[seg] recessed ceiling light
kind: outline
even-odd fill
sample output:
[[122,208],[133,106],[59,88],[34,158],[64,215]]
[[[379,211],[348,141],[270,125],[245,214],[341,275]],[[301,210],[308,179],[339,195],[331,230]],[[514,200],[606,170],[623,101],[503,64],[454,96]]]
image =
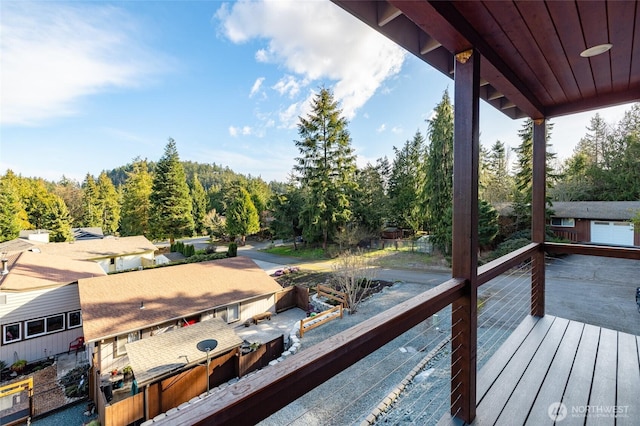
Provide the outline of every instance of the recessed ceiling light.
[[580,56],[586,58],[595,56],[604,53],[608,51],[612,48],[612,44],[602,44],[594,46],[585,50],[580,53]]

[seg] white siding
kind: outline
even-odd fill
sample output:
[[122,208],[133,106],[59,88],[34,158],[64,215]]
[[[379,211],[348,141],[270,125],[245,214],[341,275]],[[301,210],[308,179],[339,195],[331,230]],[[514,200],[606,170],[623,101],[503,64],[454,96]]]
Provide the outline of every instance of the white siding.
[[9,292],[0,292],[4,296],[6,296],[6,304],[0,304],[0,325],[20,321],[42,317],[58,313],[79,310],[80,306],[79,294],[77,284],[72,284],[64,286],[35,291],[11,293]]
[[268,295],[270,296],[265,296],[249,301],[242,302],[240,305],[240,321],[245,321],[250,318],[254,315],[262,313],[269,311],[275,313],[275,295]]
[[[26,321],[63,313],[80,310],[80,304],[78,291],[76,283],[64,286],[28,292],[0,292],[6,303],[0,304],[0,331],[2,325]],[[16,356],[29,362],[68,351],[69,343],[78,337],[83,335],[82,327],[76,328],[29,339],[24,339],[24,328],[23,332],[23,340],[13,343],[0,346],[0,358],[9,364],[13,363]],[[67,319],[65,314],[65,324]]]

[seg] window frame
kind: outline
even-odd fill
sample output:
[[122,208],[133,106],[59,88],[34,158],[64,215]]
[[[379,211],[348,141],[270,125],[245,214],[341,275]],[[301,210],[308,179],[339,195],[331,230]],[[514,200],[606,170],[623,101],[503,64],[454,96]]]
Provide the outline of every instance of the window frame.
[[[573,218],[551,217],[551,226],[558,227],[564,227],[571,228],[575,227],[575,219]],[[554,220],[558,220],[560,221],[559,225],[558,223],[554,223]]]
[[[75,328],[82,327],[83,322],[82,319],[82,311],[80,310],[75,310],[77,311],[73,311],[67,312],[67,329],[73,329]],[[77,312],[79,319],[79,324],[75,325],[72,325],[71,316],[72,314],[76,314]]]
[[130,343],[141,339],[141,334],[140,330],[133,332],[116,336],[115,341],[115,356],[119,357],[127,355],[127,352],[125,346],[126,343]]
[[[65,319],[66,315],[63,313],[60,314],[52,315],[45,318],[45,332],[46,334],[50,334],[66,330],[66,323]],[[55,318],[60,317],[62,321],[61,322],[61,327],[57,329],[53,330],[49,330],[49,325],[50,327],[49,320]]]
[[[26,340],[46,335],[47,334],[46,329],[46,317],[41,317],[43,318],[40,318],[29,320],[24,321],[25,335],[25,340]],[[30,334],[29,331],[29,324],[32,323],[39,322],[41,321],[42,323],[42,332],[40,332],[36,334]]]
[[[2,344],[5,345],[15,343],[23,340],[23,335],[22,324],[20,321],[15,323],[3,324],[2,329]],[[7,340],[7,334],[8,330],[6,329],[9,327],[17,327],[17,333],[18,337]]]

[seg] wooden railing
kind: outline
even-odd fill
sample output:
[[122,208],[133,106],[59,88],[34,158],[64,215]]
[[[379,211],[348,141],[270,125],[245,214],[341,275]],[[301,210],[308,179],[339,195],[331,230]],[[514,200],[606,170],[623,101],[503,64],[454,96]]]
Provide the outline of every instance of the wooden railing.
[[318,284],[316,288],[318,296],[327,298],[335,301],[341,304],[343,308],[349,308],[348,304],[347,295],[345,292],[339,291],[332,288],[324,285]]
[[[217,424],[253,424],[269,416],[402,334],[447,306],[464,299],[465,292],[467,288],[465,280],[453,278],[438,286],[408,300],[314,346],[289,357],[277,365],[259,371],[251,377],[229,386],[211,398],[202,401],[190,408],[181,410],[169,417],[155,421],[153,425],[192,424],[200,425]],[[640,260],[640,249],[552,243],[533,243],[478,268],[477,273],[477,286],[481,285],[529,259],[540,256],[542,252],[580,254]],[[532,276],[532,294],[544,293],[544,280]],[[532,312],[536,303],[544,306],[544,297],[537,301],[532,297]],[[468,368],[462,364],[456,368]]]
[[304,332],[311,330],[320,326],[332,320],[339,318],[343,318],[343,309],[341,304],[335,307],[324,311],[317,314],[317,315],[308,317],[301,320],[300,323],[299,332],[300,338],[304,337]]
[[229,386],[216,394],[214,398],[209,398],[196,404],[192,408],[181,410],[171,416],[153,423],[160,425],[187,424],[253,424],[267,417],[384,345],[452,303],[463,296],[464,280],[452,279],[440,285],[408,300],[314,346],[289,357],[272,367],[258,371],[251,377]]

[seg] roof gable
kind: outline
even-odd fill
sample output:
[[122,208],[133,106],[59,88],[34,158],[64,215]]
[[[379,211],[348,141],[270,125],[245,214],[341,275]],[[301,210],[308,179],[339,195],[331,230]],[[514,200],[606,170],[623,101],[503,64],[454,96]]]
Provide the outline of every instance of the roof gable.
[[[276,292],[283,288],[261,269],[251,259],[244,257],[230,258],[205,262],[149,269],[80,280],[79,285],[80,298],[83,314],[83,324],[86,341],[92,341],[154,326],[165,322],[210,310],[214,308]],[[144,309],[139,308],[144,302]]]

